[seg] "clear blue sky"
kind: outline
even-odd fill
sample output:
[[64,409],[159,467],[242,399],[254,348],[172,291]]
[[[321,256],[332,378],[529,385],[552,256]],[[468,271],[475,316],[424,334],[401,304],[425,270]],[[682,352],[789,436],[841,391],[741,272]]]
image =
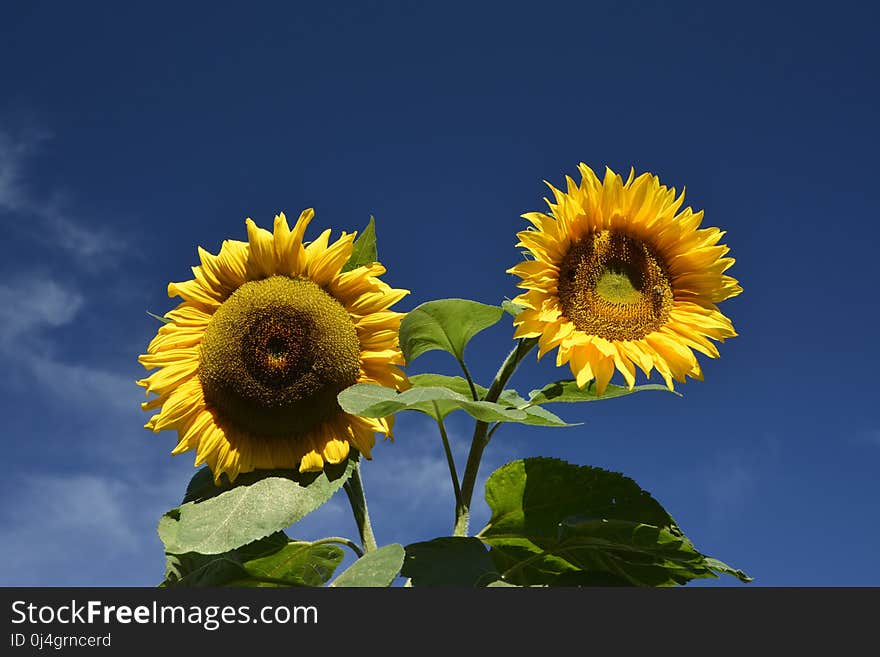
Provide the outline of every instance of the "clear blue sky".
[[[751,573],[759,585],[878,585],[880,424],[877,400],[877,210],[878,84],[877,9],[866,3],[433,3],[268,3],[259,6],[167,3],[118,6],[34,2],[5,5],[0,15],[0,201],[4,251],[0,264],[0,344],[4,475],[0,481],[0,585],[154,585],[162,577],[163,559],[154,523],[177,502],[192,471],[192,456],[170,457],[174,435],[143,430],[140,354],[157,327],[144,311],[167,311],[166,282],[187,279],[199,244],[215,253],[224,238],[245,239],[245,216],[267,226],[276,212],[316,208],[314,228],[359,229],[375,214],[388,283],[413,290],[401,310],[435,298],[462,296],[493,304],[518,292],[505,270],[518,260],[514,233],[525,226],[520,213],[543,209],[544,179],[559,185],[581,160],[597,169],[652,171],[667,185],[687,188],[686,203],[706,212],[705,224],[725,228],[744,294],[722,305],[741,335],[723,345],[720,360],[702,359],[706,381],[682,385],[683,398],[649,393],[599,404],[551,407],[580,428],[551,430],[504,427],[489,448],[483,474],[510,459],[540,454],[623,471],[657,496],[701,549]],[[363,473],[379,542],[422,540],[449,533],[453,508],[440,444],[425,418],[401,416],[395,444],[379,444]],[[505,322],[472,343],[468,355],[477,377],[486,383],[507,351],[511,327]],[[341,498],[290,532],[301,538],[357,533]],[[549,359],[523,367],[511,383],[523,392],[568,375]],[[453,371],[451,362],[435,354],[416,361],[413,371]],[[466,451],[467,417],[449,422],[460,453]],[[729,577],[709,585],[739,585]]]

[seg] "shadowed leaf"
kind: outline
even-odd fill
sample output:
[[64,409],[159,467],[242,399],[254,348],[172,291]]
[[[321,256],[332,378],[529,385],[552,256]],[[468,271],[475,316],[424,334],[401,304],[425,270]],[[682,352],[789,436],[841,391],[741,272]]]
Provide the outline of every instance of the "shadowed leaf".
[[747,575],[698,552],[659,503],[632,480],[618,473],[547,458],[530,458],[505,465],[490,476],[486,484],[486,499],[493,513],[487,527],[477,536],[491,547],[492,560],[507,582],[523,585],[609,585],[664,586],[684,583],[695,578],[717,577],[717,573],[729,573],[743,581],[751,581]]
[[406,556],[401,574],[412,579],[413,586],[420,587],[472,587],[485,586],[501,578],[486,548],[479,539],[471,537],[442,537],[425,542],[416,543],[406,546]]

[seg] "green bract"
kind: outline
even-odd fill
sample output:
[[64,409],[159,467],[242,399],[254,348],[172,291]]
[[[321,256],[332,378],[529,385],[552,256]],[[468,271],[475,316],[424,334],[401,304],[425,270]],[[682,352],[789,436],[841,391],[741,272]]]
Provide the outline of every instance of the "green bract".
[[378,261],[378,258],[374,218],[371,216],[367,225],[355,241],[351,256],[341,270],[343,272],[349,271],[361,266],[370,264]]

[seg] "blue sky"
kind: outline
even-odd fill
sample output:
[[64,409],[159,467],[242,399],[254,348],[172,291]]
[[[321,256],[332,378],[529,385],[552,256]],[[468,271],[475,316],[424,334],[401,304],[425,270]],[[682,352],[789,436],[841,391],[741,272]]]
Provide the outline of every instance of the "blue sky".
[[[256,7],[151,3],[121,8],[35,2],[4,6],[0,20],[0,209],[4,247],[0,267],[0,352],[5,476],[0,481],[0,585],[154,585],[164,564],[154,523],[178,501],[192,472],[192,456],[170,457],[175,436],[144,431],[138,359],[157,326],[143,311],[168,311],[167,281],[188,279],[198,244],[215,253],[225,238],[245,239],[245,216],[267,226],[276,212],[316,208],[314,228],[359,229],[375,214],[387,282],[412,290],[401,311],[438,297],[465,297],[492,304],[518,292],[506,269],[518,261],[514,232],[525,227],[520,213],[543,209],[544,179],[558,185],[582,161],[597,169],[652,171],[667,185],[687,188],[686,204],[706,211],[705,225],[723,227],[745,293],[721,306],[741,335],[722,345],[720,360],[702,359],[706,380],[681,386],[684,397],[647,393],[605,403],[550,407],[583,427],[553,430],[506,427],[492,440],[482,473],[515,458],[541,454],[622,471],[656,495],[701,550],[748,571],[759,585],[880,585],[877,472],[880,461],[876,331],[880,318],[876,293],[878,96],[877,9],[864,4],[668,3],[271,3]],[[363,475],[379,542],[424,540],[450,532],[452,502],[439,440],[426,418],[402,415],[395,444],[379,444]],[[487,384],[507,350],[512,328],[503,322],[473,342],[467,356],[477,379]],[[357,534],[341,496],[292,531],[299,538]],[[526,362],[511,383],[523,393],[568,374],[549,359]],[[469,422],[453,415],[449,424],[463,466]],[[411,370],[456,373],[443,355],[429,354]],[[728,577],[706,585],[740,585]],[[480,506],[474,524],[488,517]]]

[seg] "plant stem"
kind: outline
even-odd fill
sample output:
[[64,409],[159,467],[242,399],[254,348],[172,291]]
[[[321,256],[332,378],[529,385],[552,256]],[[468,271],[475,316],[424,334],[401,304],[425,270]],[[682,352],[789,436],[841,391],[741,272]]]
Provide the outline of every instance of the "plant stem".
[[375,550],[377,546],[370,522],[362,481],[360,475],[360,462],[356,463],[351,476],[343,486],[347,494],[360,535],[361,541],[365,553]]
[[471,393],[471,395],[474,401],[480,401],[479,395],[476,390],[475,384],[463,359],[456,357],[458,362],[461,367],[469,386]]
[[361,547],[349,539],[342,537],[337,537],[333,536],[317,540],[311,542],[311,545],[332,544],[337,544],[345,546],[351,549],[356,555],[359,558],[363,556],[364,552]]
[[[453,536],[466,536],[469,518],[470,507],[482,454],[489,442],[489,423],[477,420],[461,486],[461,503],[458,508]],[[520,362],[538,343],[538,338],[521,338],[502,364],[485,397],[485,401],[496,402],[503,391],[505,385],[515,371]]]
[[462,512],[462,501],[461,490],[454,460],[444,422],[440,414],[437,402],[433,402],[435,413],[437,418],[437,422],[444,448],[451,477],[455,497],[456,507],[456,519],[458,519]]

